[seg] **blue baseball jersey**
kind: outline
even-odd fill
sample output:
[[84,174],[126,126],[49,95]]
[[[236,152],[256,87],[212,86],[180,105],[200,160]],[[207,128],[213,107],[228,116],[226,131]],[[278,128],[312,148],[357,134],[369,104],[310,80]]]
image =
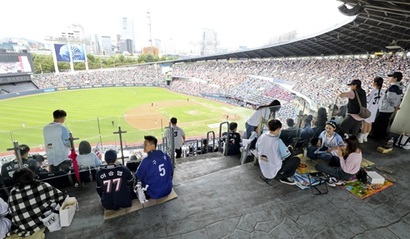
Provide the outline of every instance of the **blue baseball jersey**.
[[147,192],[146,192],[150,198],[157,199],[163,197],[167,195],[171,192],[172,188],[172,184],[173,166],[169,156],[163,152],[159,150],[154,150],[150,152],[149,151],[147,157],[142,160],[137,170],[136,175],[137,179],[142,182],[142,187],[148,185]]
[[108,165],[101,168],[96,174],[96,181],[97,185],[96,188],[101,198],[101,202],[104,208],[112,210],[116,210],[122,208],[130,207],[132,204],[133,195],[135,194],[132,187],[133,187],[134,178],[132,174],[129,169],[121,165]]

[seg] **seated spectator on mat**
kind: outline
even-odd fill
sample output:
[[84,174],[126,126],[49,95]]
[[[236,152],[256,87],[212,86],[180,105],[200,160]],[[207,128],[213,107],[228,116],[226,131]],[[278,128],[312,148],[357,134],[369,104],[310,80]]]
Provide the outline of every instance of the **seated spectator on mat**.
[[298,138],[298,130],[295,126],[294,120],[290,118],[289,117],[286,121],[288,126],[288,128],[282,130],[280,135],[280,139],[282,139],[283,143],[287,146],[291,145],[292,146],[293,146],[294,140],[297,136]]
[[307,152],[307,156],[311,159],[318,159],[318,158],[329,161],[333,155],[337,155],[337,147],[343,147],[345,146],[344,142],[342,138],[339,134],[335,132],[336,128],[335,122],[331,121],[326,123],[325,130],[320,133],[317,145],[313,145],[308,147]]
[[[20,154],[22,159],[22,163],[23,167],[31,169],[35,173],[39,171],[37,164],[37,161],[32,158],[28,157],[30,149],[29,146],[25,144],[20,144],[19,147]],[[1,172],[1,174],[5,183],[12,182],[13,175],[16,170],[19,169],[19,163],[17,158],[13,160],[2,165]]]
[[27,168],[23,168],[16,171],[13,176],[15,183],[15,185],[11,191],[8,199],[9,203],[10,214],[12,218],[12,222],[15,227],[16,228],[12,231],[20,236],[28,236],[45,227],[43,223],[40,219],[49,208],[52,203],[62,204],[67,195],[58,189],[45,182],[35,180],[35,175],[33,171]]
[[142,186],[144,189],[148,185],[147,191],[145,191],[147,199],[151,198],[156,199],[163,197],[169,194],[172,190],[173,165],[172,165],[170,157],[161,150],[156,150],[157,144],[157,139],[153,136],[144,136],[144,152],[148,154],[141,162],[139,166],[135,175],[138,181],[141,181]]
[[276,119],[271,119],[268,123],[269,131],[261,135],[258,139],[256,145],[257,150],[258,154],[258,160],[263,177],[262,179],[271,186],[275,178],[282,183],[290,185],[295,185],[296,183],[289,177],[293,176],[300,162],[300,158],[292,156],[288,148],[279,137],[280,135],[282,125],[280,121]]
[[[237,133],[237,128],[238,124],[235,122],[231,122],[229,125],[229,137],[228,150],[227,155],[237,155],[241,153],[240,151],[241,143],[241,137],[239,133]],[[225,142],[227,137],[228,137],[228,133],[224,132],[222,136],[222,141]]]
[[99,195],[101,199],[102,206],[106,209],[111,210],[117,210],[123,208],[131,207],[132,203],[132,199],[135,198],[135,194],[133,190],[134,184],[134,177],[128,168],[120,164],[115,164],[117,157],[117,152],[114,150],[109,150],[105,152],[104,158],[108,165],[100,167],[95,176],[96,180],[96,188]]
[[346,145],[346,149],[344,151],[341,147],[337,147],[337,156],[332,157],[328,164],[320,164],[320,163],[316,165],[316,169],[321,172],[325,173],[332,177],[334,177],[338,180],[344,180],[342,181],[349,180],[353,176],[360,170],[362,159],[362,153],[359,147],[359,143],[357,137],[353,135],[346,135],[345,138]]
[[79,154],[77,157],[77,162],[80,167],[96,167],[100,165],[101,163],[100,159],[98,157],[95,153],[91,151],[91,146],[89,142],[87,141],[81,141],[78,148]]

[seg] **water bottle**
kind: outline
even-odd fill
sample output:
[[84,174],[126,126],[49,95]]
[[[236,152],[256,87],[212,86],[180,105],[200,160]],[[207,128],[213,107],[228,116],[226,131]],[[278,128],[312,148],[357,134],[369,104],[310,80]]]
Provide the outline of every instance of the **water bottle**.
[[393,148],[394,141],[394,137],[393,137],[387,141],[386,148]]

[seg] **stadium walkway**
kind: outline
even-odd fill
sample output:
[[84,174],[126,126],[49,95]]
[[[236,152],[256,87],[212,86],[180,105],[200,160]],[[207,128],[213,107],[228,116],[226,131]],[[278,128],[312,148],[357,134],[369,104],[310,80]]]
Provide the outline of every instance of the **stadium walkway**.
[[329,188],[329,194],[313,195],[309,189],[304,190],[276,182],[271,186],[259,179],[259,168],[250,163],[240,166],[237,159],[233,157],[223,157],[218,154],[209,155],[204,159],[198,158],[192,161],[180,162],[175,171],[174,190],[179,195],[177,199],[104,221],[102,208],[93,183],[89,183],[82,188],[68,188],[69,195],[77,197],[80,207],[70,227],[61,229],[61,231],[47,234],[45,238],[141,238],[145,239],[154,238],[184,239],[223,238],[410,238],[410,205],[409,176],[410,168],[408,151],[396,147],[391,154],[382,154],[375,151],[376,143],[369,142],[363,150],[366,159],[376,162],[375,166],[387,166],[395,170],[392,176],[398,180],[393,186],[366,199],[362,200],[341,188]]

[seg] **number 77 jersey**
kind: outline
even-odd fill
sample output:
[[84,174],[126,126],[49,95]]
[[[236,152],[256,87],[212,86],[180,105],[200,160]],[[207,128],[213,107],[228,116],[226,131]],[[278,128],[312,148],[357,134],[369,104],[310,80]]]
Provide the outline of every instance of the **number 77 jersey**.
[[163,197],[167,195],[171,192],[172,188],[173,165],[172,164],[169,156],[160,150],[152,150],[154,151],[148,152],[147,157],[142,160],[137,170],[136,175],[137,180],[141,181],[143,188],[148,184],[148,188],[146,192],[149,198],[156,199]]
[[133,188],[134,178],[132,174],[129,169],[121,165],[109,165],[100,168],[100,169],[96,174],[96,181],[97,185],[96,188],[101,198],[101,202],[104,208],[111,210],[116,210],[120,208],[124,208],[132,206],[132,200],[134,193]]

